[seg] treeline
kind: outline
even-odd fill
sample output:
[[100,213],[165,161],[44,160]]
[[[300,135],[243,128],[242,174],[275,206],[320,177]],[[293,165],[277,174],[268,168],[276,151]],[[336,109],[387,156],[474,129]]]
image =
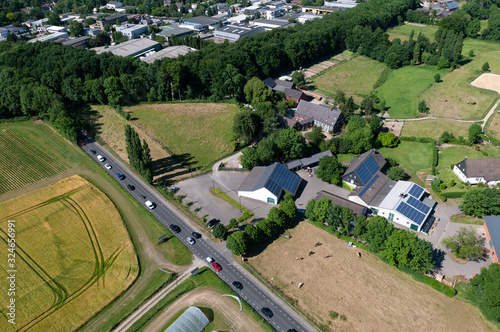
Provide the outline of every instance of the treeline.
[[460,207],[466,215],[470,215],[480,217],[487,215],[500,215],[500,190],[493,188],[480,188],[484,185],[481,183],[479,187],[469,189],[464,196],[463,202]]
[[135,130],[131,126],[127,124],[124,129],[125,135],[126,148],[130,165],[149,183],[151,184],[153,180],[152,160],[151,155],[150,149],[145,139],[141,144],[139,136]]

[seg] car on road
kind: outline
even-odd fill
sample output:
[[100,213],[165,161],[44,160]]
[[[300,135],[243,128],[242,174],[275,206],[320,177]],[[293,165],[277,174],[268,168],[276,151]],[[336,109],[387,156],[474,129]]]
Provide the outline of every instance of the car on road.
[[196,232],[192,232],[193,237],[197,239],[201,238],[202,236],[200,233]]
[[85,142],[81,142],[80,144],[81,146],[85,146],[87,144]]
[[170,224],[170,228],[176,233],[179,233],[181,231],[180,227],[174,224]]
[[207,222],[207,226],[210,227],[214,227],[217,223],[221,222],[219,220],[214,218]]
[[152,202],[148,200],[148,201],[145,202],[145,203],[148,208],[152,210],[153,209],[156,207],[155,203]]
[[235,281],[232,283],[235,288],[239,290],[242,290],[243,289],[243,285],[239,282],[237,281]]
[[107,170],[108,168],[108,170],[112,168],[113,167],[109,164],[106,164],[104,165]]
[[297,332],[297,330],[295,329],[291,329],[287,330],[287,332]]
[[104,162],[106,160],[102,155],[98,155],[97,158],[100,162]]
[[174,187],[170,189],[170,192],[174,193],[178,191],[180,189],[178,187]]
[[131,185],[132,184],[127,184],[127,188],[131,191],[135,190],[135,186]]
[[263,307],[261,310],[262,313],[268,318],[272,318],[273,316],[273,312],[271,311],[272,310],[266,307]]
[[116,177],[120,180],[124,180],[125,178],[125,176],[120,173],[116,173]]
[[221,267],[218,263],[214,262],[211,263],[211,264],[213,268],[217,271],[221,271],[222,268]]
[[210,264],[214,262],[214,259],[210,257],[206,257],[207,262]]
[[95,155],[96,153],[96,151],[91,149],[92,150],[89,150],[91,154]]
[[195,244],[195,240],[193,238],[189,237],[187,237],[188,244],[189,242],[192,246],[193,245]]

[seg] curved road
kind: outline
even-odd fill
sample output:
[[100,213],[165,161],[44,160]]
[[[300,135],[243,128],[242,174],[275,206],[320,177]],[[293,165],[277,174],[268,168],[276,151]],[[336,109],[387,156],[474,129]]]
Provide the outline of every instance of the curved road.
[[[196,256],[206,262],[206,257],[211,257],[222,266],[222,270],[216,273],[264,318],[278,331],[286,332],[290,329],[303,332],[316,330],[252,275],[248,273],[237,263],[231,257],[227,250],[215,246],[212,241],[203,237],[197,240],[194,245],[189,244],[186,239],[192,232],[198,230],[187,219],[170,206],[166,200],[142,181],[123,164],[93,140],[87,137],[79,142],[80,146],[92,157],[103,166],[108,163],[112,168],[107,170],[123,187],[147,209],[145,201],[149,200],[155,203],[155,208],[149,210],[165,227],[170,228],[171,223],[177,225],[182,229],[179,233],[172,233]],[[273,316],[269,318],[262,314],[261,309],[265,307],[271,309]],[[234,280],[243,283],[243,290],[236,290],[232,284]],[[125,176],[123,180],[116,179],[117,172]],[[96,159],[99,155],[106,159],[101,162]],[[128,190],[127,185],[135,186],[134,190]]]

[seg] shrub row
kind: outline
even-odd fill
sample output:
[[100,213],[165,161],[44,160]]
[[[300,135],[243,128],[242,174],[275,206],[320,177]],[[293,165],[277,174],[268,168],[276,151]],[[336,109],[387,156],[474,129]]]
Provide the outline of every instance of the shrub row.
[[130,120],[131,116],[130,113],[123,111],[122,107],[120,106],[116,106],[115,109],[115,111],[119,114],[126,120]]
[[390,74],[391,74],[392,70],[392,69],[388,67],[386,68],[385,68],[376,82],[373,86],[373,88],[374,90],[380,87],[386,81]]
[[331,228],[324,224],[318,221],[311,221],[309,220],[310,223],[319,228],[326,231],[331,234],[335,235],[338,238],[344,240],[348,242],[351,242],[358,247],[364,250],[369,251],[370,251],[370,248],[366,245],[357,241],[353,238],[341,234],[337,231],[332,230]]
[[432,165],[433,167],[437,167],[438,163],[438,151],[436,146],[435,143],[432,147],[433,152],[432,157]]
[[409,268],[401,265],[397,267],[399,270],[408,274],[412,276],[412,278],[418,281],[426,284],[432,287],[436,290],[450,297],[456,296],[456,292],[455,288],[446,285],[432,278],[420,273],[416,272]]
[[447,197],[443,196],[440,189],[436,183],[434,182],[436,181],[432,181],[431,183],[431,187],[435,194],[444,202],[447,200]]
[[10,118],[4,119],[0,119],[0,123],[7,123],[18,122],[22,122],[30,120],[32,118],[29,116],[19,116],[17,117]]
[[435,144],[435,140],[431,138],[427,137],[422,137],[408,136],[406,137],[400,137],[399,139],[402,141],[416,142],[425,143]]
[[447,198],[460,198],[464,196],[466,192],[448,192],[446,193],[442,193],[441,196]]

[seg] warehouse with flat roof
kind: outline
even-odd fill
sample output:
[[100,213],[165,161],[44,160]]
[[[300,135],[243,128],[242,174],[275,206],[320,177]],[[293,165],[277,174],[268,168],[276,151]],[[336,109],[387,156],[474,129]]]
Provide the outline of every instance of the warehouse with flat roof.
[[161,45],[157,42],[146,38],[139,39],[133,39],[117,45],[111,46],[107,48],[103,47],[94,48],[97,54],[100,54],[108,52],[118,56],[127,57],[139,57],[149,52],[154,51],[158,51],[161,49]]

